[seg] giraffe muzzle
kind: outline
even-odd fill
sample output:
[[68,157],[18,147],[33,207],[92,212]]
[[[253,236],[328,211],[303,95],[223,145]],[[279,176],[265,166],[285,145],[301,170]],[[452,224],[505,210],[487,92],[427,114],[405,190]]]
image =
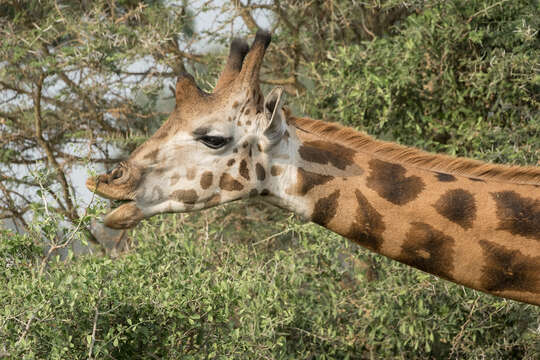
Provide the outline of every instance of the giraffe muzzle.
[[136,205],[135,201],[130,201],[118,207],[113,210],[106,215],[104,219],[104,224],[108,227],[115,229],[127,229],[135,227],[144,217],[143,213]]

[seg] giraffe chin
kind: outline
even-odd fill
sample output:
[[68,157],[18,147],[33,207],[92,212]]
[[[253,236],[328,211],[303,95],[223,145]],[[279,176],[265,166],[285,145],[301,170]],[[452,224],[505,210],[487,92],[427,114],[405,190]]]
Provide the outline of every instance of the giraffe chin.
[[123,229],[127,229],[135,227],[144,217],[143,213],[136,205],[135,201],[131,201],[124,204],[113,210],[105,216],[104,223],[107,227],[120,230]]

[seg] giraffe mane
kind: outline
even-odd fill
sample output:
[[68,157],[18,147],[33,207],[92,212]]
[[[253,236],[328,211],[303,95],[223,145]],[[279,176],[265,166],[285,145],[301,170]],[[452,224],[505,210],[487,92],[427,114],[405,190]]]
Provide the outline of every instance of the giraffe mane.
[[540,185],[540,167],[528,166],[513,166],[493,164],[471,159],[440,154],[429,153],[422,150],[402,145],[396,143],[377,140],[362,132],[334,123],[330,123],[309,118],[300,118],[287,115],[288,122],[298,129],[362,152],[368,153],[381,159],[428,170],[455,175],[487,180],[532,185]]

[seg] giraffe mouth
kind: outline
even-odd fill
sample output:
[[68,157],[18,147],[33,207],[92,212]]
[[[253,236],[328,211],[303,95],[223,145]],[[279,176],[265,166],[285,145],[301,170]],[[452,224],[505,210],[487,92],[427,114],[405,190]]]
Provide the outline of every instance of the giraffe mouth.
[[122,199],[112,199],[111,202],[111,209],[113,210],[123,205],[133,201],[134,200]]
[[142,211],[136,206],[136,202],[131,200],[116,200],[112,203],[115,205],[120,204],[119,206],[115,207],[109,212],[105,215],[104,220],[104,224],[108,227],[115,229],[129,229],[135,227],[144,217]]
[[101,185],[95,178],[89,178],[86,183],[88,189],[98,195],[107,199],[111,200],[111,210],[104,216],[104,224],[108,227],[115,229],[127,229],[135,227],[144,217],[141,210],[136,206],[136,202],[131,198],[131,194],[125,195],[125,191],[119,191],[113,187]]

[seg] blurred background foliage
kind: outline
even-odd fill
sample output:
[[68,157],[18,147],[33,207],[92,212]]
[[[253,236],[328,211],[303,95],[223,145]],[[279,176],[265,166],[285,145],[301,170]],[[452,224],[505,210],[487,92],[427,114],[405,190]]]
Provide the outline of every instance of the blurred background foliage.
[[[110,168],[159,126],[171,105],[170,86],[180,71],[191,71],[204,89],[212,89],[226,56],[225,47],[235,35],[250,38],[259,27],[269,27],[274,34],[261,75],[265,91],[276,85],[285,86],[293,113],[346,124],[384,139],[435,151],[503,163],[538,165],[540,158],[540,4],[536,1],[473,0],[437,1],[260,0],[156,1],[0,1],[0,218],[16,219],[17,230],[0,230],[0,329],[0,358],[113,358],[182,358],[461,359],[537,359],[540,355],[540,308],[501,299],[458,286],[368,252],[338,236],[255,201],[241,202],[199,213],[157,217],[143,223],[124,238],[121,248],[107,248],[105,239],[89,235],[90,224],[103,210],[103,203],[85,209],[84,190],[76,187],[76,168]],[[81,256],[72,247],[76,239],[92,240],[91,255]],[[71,249],[60,258],[58,249]]]

